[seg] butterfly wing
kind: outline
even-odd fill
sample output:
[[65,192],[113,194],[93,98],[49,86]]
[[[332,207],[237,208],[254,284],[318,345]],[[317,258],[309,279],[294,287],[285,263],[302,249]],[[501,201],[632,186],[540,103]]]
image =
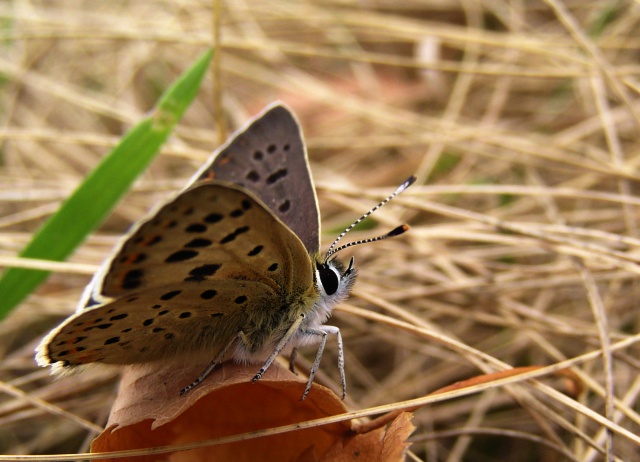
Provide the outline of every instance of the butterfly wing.
[[[191,187],[141,221],[97,276],[85,302],[86,309],[70,318],[44,340],[39,349],[38,360],[43,366],[58,361],[70,365],[96,361],[111,363],[145,362],[174,354],[175,343],[185,351],[208,349],[214,353],[242,329],[256,345],[248,345],[257,350],[287,322],[284,316],[295,316],[311,307],[318,296],[313,281],[313,270],[309,255],[301,241],[253,195],[242,188],[226,182],[210,181]],[[193,339],[183,344],[175,340]],[[157,338],[161,340],[160,345],[152,345]]]
[[257,199],[238,186],[218,181],[197,185],[182,193],[155,212],[151,218],[144,220],[124,242],[106,267],[102,284],[97,289],[99,296],[120,297],[144,287],[156,287],[181,283],[197,283],[212,279],[240,279],[261,282],[280,294],[304,291],[312,282],[312,270],[307,252],[298,238]]
[[177,284],[143,290],[76,314],[68,319],[45,339],[46,348],[41,348],[37,361],[43,365],[58,363],[60,367],[70,367],[96,362],[122,365],[151,362],[164,358],[178,357],[206,352],[211,357],[246,327],[247,321],[243,314],[248,311],[263,310],[267,307],[277,306],[278,297],[271,289],[260,283],[248,281],[222,280],[218,279],[196,284]]
[[318,206],[300,126],[294,115],[286,106],[276,104],[269,107],[250,122],[212,155],[211,159],[194,177],[195,182],[216,179],[232,182],[243,186],[251,191],[300,238],[309,254],[317,254],[319,247],[319,232],[320,228]]

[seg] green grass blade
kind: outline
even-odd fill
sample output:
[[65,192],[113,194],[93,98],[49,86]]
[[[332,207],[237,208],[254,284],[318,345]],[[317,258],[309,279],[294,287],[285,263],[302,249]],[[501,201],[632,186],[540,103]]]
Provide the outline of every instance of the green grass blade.
[[[112,150],[63,204],[58,211],[47,220],[19,255],[23,257],[60,261],[68,257],[103,220],[157,153],[170,134],[173,128],[195,97],[208,68],[214,51],[209,50],[163,94],[153,112],[128,132],[117,146]],[[4,318],[13,308],[23,300],[48,276],[49,272],[20,268],[8,268],[0,280],[0,319]]]

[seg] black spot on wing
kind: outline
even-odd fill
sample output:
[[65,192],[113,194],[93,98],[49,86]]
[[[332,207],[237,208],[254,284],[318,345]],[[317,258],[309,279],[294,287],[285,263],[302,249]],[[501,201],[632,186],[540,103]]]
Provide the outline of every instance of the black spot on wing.
[[134,269],[128,271],[124,276],[122,283],[122,288],[131,290],[136,288],[140,286],[143,282],[142,280],[144,273],[141,269]]
[[108,323],[104,323],[95,326],[91,326],[84,329],[82,330],[85,332],[87,332],[97,328],[102,330],[109,329],[114,324]]
[[133,242],[137,244],[141,244],[142,246],[149,247],[154,245],[162,241],[162,236],[158,235],[156,235],[149,237],[149,238],[145,236],[141,236],[135,239],[134,240]]
[[259,254],[263,249],[263,245],[259,245],[255,247],[246,255],[251,256],[255,256]]
[[200,295],[201,298],[207,300],[213,299],[217,294],[217,291],[212,289],[202,292]]
[[147,259],[147,254],[140,252],[141,253],[134,254],[130,263],[137,264],[141,263]]
[[205,280],[207,276],[212,276],[221,268],[221,264],[208,264],[206,265],[202,265],[193,269],[189,272],[189,276],[183,280],[186,282],[196,282]]
[[208,239],[201,238],[197,238],[192,240],[184,245],[185,248],[196,248],[207,247],[211,245],[212,245],[212,241]]
[[174,291],[168,292],[164,294],[160,297],[160,299],[166,301],[171,299],[179,295],[182,291],[180,290],[176,290]]
[[284,201],[278,206],[278,210],[282,213],[284,213],[290,210],[291,206],[291,204],[289,200],[288,199]]
[[282,168],[269,175],[266,180],[267,185],[271,185],[281,180],[287,176],[288,172],[286,168]]
[[111,316],[109,319],[109,321],[113,321],[120,320],[124,319],[128,317],[128,314],[126,313],[122,313],[122,314]]
[[239,236],[249,231],[249,227],[248,226],[244,226],[238,228],[231,233],[224,237],[220,242],[221,244],[225,244],[233,241]]
[[185,228],[185,232],[190,233],[202,233],[207,231],[207,226],[203,224],[199,223],[193,223],[191,224]]
[[199,255],[199,252],[192,250],[183,250],[185,249],[175,252],[165,259],[166,264],[167,263],[182,262],[193,258]]
[[213,224],[220,222],[224,217],[220,214],[218,213],[212,213],[208,215],[203,218],[206,223]]

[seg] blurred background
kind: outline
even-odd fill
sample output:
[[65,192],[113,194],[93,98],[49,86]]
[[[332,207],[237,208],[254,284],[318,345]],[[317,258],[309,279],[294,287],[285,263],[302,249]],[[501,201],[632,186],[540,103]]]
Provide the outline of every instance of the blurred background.
[[[321,205],[324,249],[345,226],[414,173],[419,182],[372,218],[352,239],[377,235],[405,221],[412,229],[405,236],[353,249],[360,274],[352,297],[335,312],[331,322],[341,327],[345,341],[349,408],[358,409],[420,397],[454,382],[511,366],[547,366],[574,358],[572,384],[550,376],[540,380],[560,393],[535,385],[501,386],[423,408],[415,412],[412,453],[407,460],[486,461],[634,460],[639,458],[640,403],[638,282],[640,253],[638,181],[640,108],[639,89],[640,5],[632,1],[519,0],[225,1],[12,1],[0,1],[0,269],[21,264],[15,257],[39,227],[134,123],[151,110],[161,93],[207,49],[218,42],[219,66],[209,73],[195,101],[156,160],[104,224],[61,268],[0,324],[0,454],[47,454],[86,451],[97,427],[104,426],[118,381],[113,372],[98,371],[53,382],[33,361],[33,351],[43,335],[72,312],[90,276],[132,222],[183,185],[227,135],[273,100],[283,100],[300,117]],[[319,380],[337,391],[336,344],[329,341]],[[422,328],[418,333],[365,317],[359,309],[388,316]],[[572,407],[557,395],[578,401]],[[481,359],[480,352],[503,363]]]

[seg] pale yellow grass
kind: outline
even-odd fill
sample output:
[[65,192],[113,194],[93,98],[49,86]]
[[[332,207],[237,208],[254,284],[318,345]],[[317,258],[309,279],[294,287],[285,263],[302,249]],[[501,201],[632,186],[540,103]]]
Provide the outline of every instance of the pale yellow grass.
[[[91,274],[126,228],[155,203],[182,186],[220,141],[223,123],[231,130],[276,98],[285,101],[297,113],[304,128],[321,205],[325,245],[344,227],[413,172],[419,183],[376,215],[377,230],[354,233],[353,238],[381,232],[406,221],[413,229],[403,237],[354,249],[360,274],[353,296],[331,320],[342,328],[346,346],[349,407],[365,415],[408,406],[431,391],[469,377],[516,366],[541,365],[536,381],[512,378],[456,399],[443,395],[416,412],[411,460],[546,460],[634,460],[640,458],[639,263],[640,104],[638,99],[640,6],[631,1],[452,2],[304,2],[280,0],[222,2],[219,18],[219,69],[212,74],[161,155],[103,227],[76,252],[70,263],[22,262],[15,256],[32,234],[127,129],[150,109],[162,90],[215,40],[214,4],[202,1],[30,2],[19,0],[0,4],[3,43],[0,49],[1,94],[0,265],[51,268],[55,275],[0,325],[0,452],[7,454],[82,453],[106,419],[117,381],[112,372],[98,372],[54,382],[33,362],[33,351],[42,335],[72,310]],[[550,374],[569,367],[585,389],[579,396],[566,395],[566,384]],[[335,344],[329,346],[319,379],[336,389]]]

